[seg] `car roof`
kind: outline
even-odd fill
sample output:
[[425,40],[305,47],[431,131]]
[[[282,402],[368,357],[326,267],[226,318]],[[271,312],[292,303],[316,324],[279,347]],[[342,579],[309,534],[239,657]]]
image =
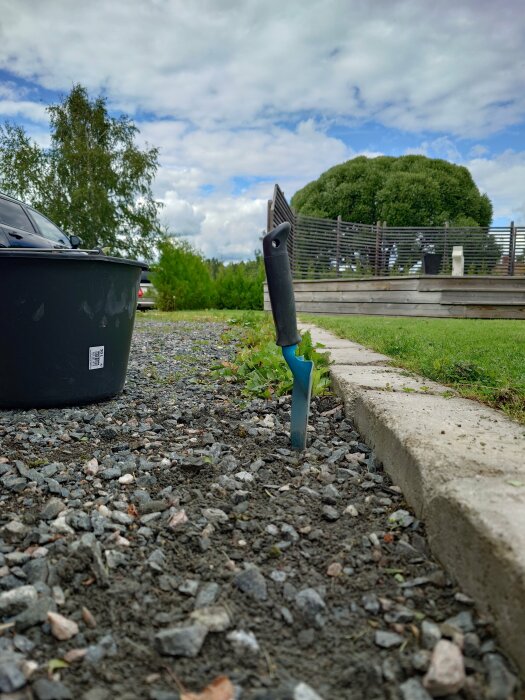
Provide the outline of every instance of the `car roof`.
[[17,203],[21,205],[31,212],[35,212],[41,216],[47,219],[67,237],[67,235],[60,226],[53,221],[50,217],[44,214],[34,207],[12,196],[0,191],[0,197],[4,198]]
[[1,191],[0,192],[0,196],[2,197],[10,200],[23,205],[24,206],[29,206],[22,201],[10,195]]

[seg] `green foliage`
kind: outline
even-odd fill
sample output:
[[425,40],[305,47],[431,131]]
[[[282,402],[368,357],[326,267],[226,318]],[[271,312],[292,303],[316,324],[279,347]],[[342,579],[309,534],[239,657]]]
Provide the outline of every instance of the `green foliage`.
[[255,310],[263,308],[263,285],[265,277],[264,265],[261,253],[256,251],[256,259],[253,261],[234,263],[227,265],[221,265],[216,272],[215,283],[216,299],[218,308]]
[[105,98],[90,99],[85,88],[77,84],[61,103],[49,107],[51,142],[49,149],[41,148],[28,137],[22,127],[6,123],[0,127],[0,189],[33,205],[61,226],[64,230],[81,238],[85,247],[108,247],[113,254],[141,255],[148,258],[159,235],[158,213],[159,205],[153,198],[151,187],[158,165],[158,149],[152,148],[140,149],[134,142],[139,129],[125,116],[114,118],[108,115]]
[[429,319],[378,317],[328,317],[312,316],[307,318],[318,325],[387,355],[393,358],[394,364],[415,372],[435,381],[451,386],[464,396],[477,399],[503,410],[516,419],[525,423],[525,324],[517,320],[445,319]]
[[492,218],[492,204],[486,195],[481,195],[467,168],[438,159],[431,159],[418,155],[409,155],[396,158],[384,156],[371,159],[361,156],[331,168],[294,195],[291,202],[297,213],[315,217],[335,219],[340,214],[344,220],[359,223],[374,224],[378,221],[387,221],[389,226],[442,226],[447,221],[452,225],[465,225],[465,220],[471,221],[471,225],[485,227],[489,226]]
[[255,310],[263,308],[263,286],[265,275],[261,253],[256,252],[256,260],[226,265],[217,259],[206,260],[185,241],[181,239],[166,239],[159,246],[161,253],[159,264],[153,267],[152,281],[156,289],[156,299],[158,308],[162,311],[172,311],[184,309],[204,309],[213,306],[219,309]]
[[[238,329],[240,329],[240,348],[233,362],[224,362],[214,369],[217,375],[243,384],[243,393],[266,398],[292,393],[293,377],[283,358],[281,349],[275,344],[275,330],[270,316],[247,314],[240,318],[229,320],[235,330],[230,332],[229,339],[239,336]],[[314,362],[314,368],[312,386],[312,395],[320,395],[326,393],[330,386],[328,353],[319,352],[320,344],[313,345],[309,331],[303,335],[297,354]]]
[[152,268],[151,278],[157,294],[156,300],[158,308],[162,311],[172,311],[180,309],[200,309],[212,307],[214,300],[214,292],[213,283],[208,266],[202,256],[192,248],[188,242],[180,239],[165,239],[159,244],[160,258],[159,263]]
[[48,183],[47,165],[45,152],[35,143],[31,140],[22,127],[6,122],[0,129],[0,190],[17,198],[32,204],[43,211],[41,206],[42,193],[47,189]]
[[[158,310],[154,310],[148,311],[147,315],[138,316],[135,322],[140,324],[143,320],[148,322],[154,320],[165,323],[163,330],[169,331],[169,327],[168,322],[181,322],[185,321],[198,322],[220,322],[225,324],[229,323],[232,319],[241,319],[247,312],[235,310],[202,309],[200,310],[187,310],[167,312],[162,312]],[[266,315],[262,312],[250,312],[254,317]]]

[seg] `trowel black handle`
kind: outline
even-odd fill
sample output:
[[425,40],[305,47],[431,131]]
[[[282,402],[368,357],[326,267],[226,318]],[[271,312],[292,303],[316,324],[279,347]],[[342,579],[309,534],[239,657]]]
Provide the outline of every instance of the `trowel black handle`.
[[292,278],[287,248],[287,241],[291,228],[290,223],[284,222],[263,237],[263,252],[268,288],[277,337],[276,343],[280,346],[286,346],[298,344],[302,338],[298,335],[295,303]]

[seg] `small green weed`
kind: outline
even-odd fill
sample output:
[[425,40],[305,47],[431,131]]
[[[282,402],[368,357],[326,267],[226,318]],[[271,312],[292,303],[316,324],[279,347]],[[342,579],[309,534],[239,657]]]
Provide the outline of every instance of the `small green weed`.
[[[290,394],[293,386],[293,377],[283,358],[281,350],[275,343],[275,332],[270,317],[255,316],[248,313],[238,319],[230,319],[232,330],[225,332],[224,342],[236,339],[241,345],[233,362],[225,362],[213,368],[215,374],[244,384],[243,393],[265,398]],[[318,352],[322,346],[313,344],[309,332],[304,334],[298,349],[298,355],[314,362],[312,385],[312,395],[320,395],[328,392],[330,384],[328,353]]]
[[35,458],[37,459],[29,460],[27,463],[29,467],[34,468],[47,465],[50,462],[46,459]]
[[176,383],[185,377],[185,374],[182,372],[174,372],[166,375],[166,376],[159,379],[158,382],[161,385],[168,386],[172,385]]
[[159,378],[158,368],[154,365],[150,364],[141,370],[141,373],[144,377],[155,380]]

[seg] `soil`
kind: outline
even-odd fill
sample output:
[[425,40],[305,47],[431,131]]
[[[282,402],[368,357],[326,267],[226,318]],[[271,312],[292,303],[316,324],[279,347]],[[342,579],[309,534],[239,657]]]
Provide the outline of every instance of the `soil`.
[[[452,641],[465,668],[458,689],[450,685],[443,698],[522,698],[516,671],[501,651],[491,623],[454,584],[429,553],[423,523],[417,519],[345,416],[337,396],[312,399],[308,446],[301,454],[289,450],[289,399],[263,400],[246,397],[238,384],[215,378],[209,368],[232,358],[233,348],[224,342],[223,323],[162,323],[144,318],[136,325],[125,392],[110,402],[82,407],[0,412],[0,689],[2,698],[149,699],[176,700],[183,690],[201,692],[216,676],[227,675],[241,700],[422,699],[430,697],[427,671],[439,640]],[[78,632],[62,642],[54,636],[47,613],[53,610],[78,625]],[[31,602],[10,602],[4,595],[24,589]]]

